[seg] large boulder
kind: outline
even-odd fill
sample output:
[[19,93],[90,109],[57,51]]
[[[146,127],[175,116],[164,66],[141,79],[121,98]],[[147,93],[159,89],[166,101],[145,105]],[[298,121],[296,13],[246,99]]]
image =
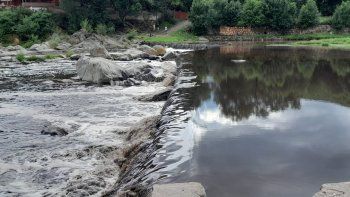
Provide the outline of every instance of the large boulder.
[[124,61],[128,61],[136,59],[147,59],[151,56],[150,55],[140,50],[133,48],[129,49],[127,49],[127,50],[123,52],[111,53],[111,55],[114,60]]
[[166,52],[166,48],[160,45],[156,45],[152,47],[154,48],[153,49],[156,51],[156,55],[159,56],[164,56]]
[[43,52],[52,51],[52,50],[49,45],[48,43],[43,43],[39,44],[35,44],[33,45],[28,49],[31,51]]
[[9,46],[4,49],[11,52],[18,52],[25,51],[27,50],[23,47],[19,45],[15,45],[17,46]]
[[100,45],[101,46],[97,46],[94,48],[90,49],[90,53],[91,57],[100,57],[108,59],[111,59],[111,56],[107,50],[104,46]]
[[149,55],[152,55],[157,56],[157,51],[153,48],[147,45],[142,45],[138,47],[139,50]]
[[175,51],[169,51],[162,57],[162,61],[163,60],[167,61],[174,60],[178,57],[179,53]]
[[316,197],[349,197],[350,195],[350,182],[346,182],[342,183],[338,183],[326,184],[322,185],[321,190],[313,196]]
[[124,79],[123,70],[122,68],[112,61],[100,57],[94,58],[83,57],[78,60],[78,61],[76,65],[77,68],[77,72],[79,76],[82,80],[91,82],[96,83],[108,83],[113,80],[122,80]]
[[59,43],[55,49],[60,50],[66,51],[67,50],[72,46],[71,44],[66,42],[61,42],[63,43]]

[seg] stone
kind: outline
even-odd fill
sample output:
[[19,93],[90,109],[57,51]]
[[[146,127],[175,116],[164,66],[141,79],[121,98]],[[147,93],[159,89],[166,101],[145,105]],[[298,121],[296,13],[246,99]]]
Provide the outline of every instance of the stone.
[[66,51],[67,50],[72,46],[71,44],[66,42],[61,42],[63,43],[59,43],[57,47],[54,49]]
[[169,88],[166,88],[150,94],[141,96],[137,98],[137,100],[142,101],[147,101],[151,102],[158,101],[166,101],[168,98],[170,94],[173,89],[172,87],[167,87]]
[[57,123],[51,123],[47,125],[46,124],[41,132],[41,134],[45,135],[58,136],[63,136],[67,135],[72,132],[78,129],[79,127],[79,125],[73,124],[67,124],[59,122]]
[[208,43],[209,41],[207,38],[203,37],[199,37],[198,40],[199,42],[204,43]]
[[165,47],[164,47],[160,45],[157,45],[153,46],[153,49],[156,50],[156,55],[159,56],[164,56],[166,52],[166,51]]
[[162,60],[168,61],[173,60],[175,60],[178,56],[178,54],[174,51],[170,51],[166,53],[162,58]]
[[154,185],[151,197],[205,197],[206,195],[204,187],[199,183],[194,182],[191,182],[187,183],[178,183],[159,185]]
[[157,51],[153,48],[147,45],[142,45],[138,47],[139,50],[149,55],[152,55],[157,56]]
[[321,190],[313,196],[316,197],[350,197],[350,182],[344,182],[342,183],[334,183],[326,184],[322,185]]
[[31,51],[39,51],[41,52],[52,51],[52,50],[47,43],[44,43],[40,44],[36,44],[32,45],[29,49]]
[[164,87],[174,86],[176,79],[176,77],[172,74],[168,74],[164,79],[162,83]]
[[110,83],[111,80],[123,80],[124,76],[123,69],[115,63],[114,62],[100,57],[94,58],[83,57],[78,60],[78,61],[76,65],[78,75],[82,80],[95,83]]
[[9,51],[13,52],[11,51],[16,51],[20,52],[21,51],[25,52],[26,50],[26,49],[19,45],[15,45],[17,46],[9,46],[5,48],[5,50]]
[[148,54],[143,52],[143,51],[133,48],[129,49],[127,49],[127,50],[123,52],[111,53],[111,57],[115,60],[124,61],[129,61],[137,59],[147,59],[151,56]]
[[90,48],[90,53],[91,57],[100,57],[108,59],[112,59],[111,56],[107,50],[104,46],[100,45],[100,46],[95,47],[91,49]]
[[71,55],[69,59],[72,60],[78,60],[82,57],[81,56],[80,54],[75,54]]

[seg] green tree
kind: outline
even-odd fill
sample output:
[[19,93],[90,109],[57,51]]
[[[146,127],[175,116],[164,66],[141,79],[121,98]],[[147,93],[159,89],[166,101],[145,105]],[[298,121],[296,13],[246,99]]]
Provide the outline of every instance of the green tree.
[[334,12],[337,6],[341,4],[342,2],[342,0],[317,0],[317,4],[321,13],[323,14],[321,15],[327,16],[331,16]]
[[242,26],[257,27],[262,27],[264,24],[264,16],[262,10],[262,1],[260,0],[246,0],[244,4],[243,5],[242,11],[239,24]]
[[304,28],[312,27],[317,25],[319,24],[319,20],[320,14],[317,6],[315,0],[308,0],[306,4],[302,6],[302,7],[299,13],[298,20],[297,22],[299,27]]
[[263,3],[262,10],[265,17],[265,26],[273,30],[284,32],[294,27],[296,15],[296,6],[295,2],[291,2],[290,0],[264,0]]
[[332,20],[332,24],[334,27],[335,28],[339,30],[345,28],[349,28],[350,26],[350,1],[346,1],[341,4],[341,5],[337,7],[334,13]]
[[208,0],[194,0],[191,7],[190,15],[189,17],[192,23],[192,26],[194,33],[198,34],[198,35],[207,33],[207,29],[209,26],[210,28],[213,23],[213,17],[212,19],[213,14],[211,10],[211,2]]
[[233,26],[237,25],[239,20],[240,14],[241,16],[241,11],[242,7],[240,2],[235,0],[230,0],[225,6],[222,13],[223,13],[223,18],[222,25]]

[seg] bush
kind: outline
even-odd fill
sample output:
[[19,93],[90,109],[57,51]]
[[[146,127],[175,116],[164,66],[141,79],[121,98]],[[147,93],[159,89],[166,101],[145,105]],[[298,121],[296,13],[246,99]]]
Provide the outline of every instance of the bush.
[[264,24],[264,16],[262,12],[262,1],[260,0],[246,0],[244,4],[243,3],[242,13],[241,15],[239,24],[242,26],[257,27],[262,27]]
[[350,1],[346,1],[341,4],[341,5],[337,7],[332,18],[332,24],[335,29],[340,30],[344,28],[350,28]]
[[297,23],[300,28],[306,28],[313,27],[319,24],[319,20],[320,14],[317,6],[315,0],[308,0],[306,4],[302,6],[299,14]]
[[93,30],[93,29],[88,20],[87,19],[83,19],[85,20],[81,21],[80,26],[81,24],[81,29],[87,32],[92,32]]
[[240,2],[238,1],[232,0],[229,2],[227,2],[222,12],[223,14],[222,20],[223,20],[221,24],[222,25],[230,26],[234,26],[238,24],[239,19],[241,12],[242,7]]
[[22,53],[20,53],[16,55],[16,58],[19,62],[24,63],[26,60],[25,55]]
[[36,35],[31,35],[31,38],[30,36],[29,40],[26,41],[21,44],[24,48],[30,48],[32,45],[40,43],[39,37]]
[[68,50],[68,52],[67,50],[65,54],[66,58],[69,58],[74,55],[74,52],[72,50]]
[[263,0],[262,13],[263,11],[264,17],[264,21],[265,27],[267,27],[273,30],[284,32],[294,27],[296,15],[296,4],[293,2],[289,0]]
[[132,40],[136,38],[138,34],[136,30],[131,30],[126,34],[128,35],[126,35],[128,40]]
[[192,23],[192,29],[194,33],[198,35],[205,34],[207,33],[207,28],[212,26],[211,25],[213,24],[213,20],[212,16],[215,15],[215,14],[211,8],[211,2],[210,2],[206,0],[193,0],[192,6],[191,8],[189,17]]
[[97,34],[103,35],[107,35],[108,31],[107,33],[108,30],[106,25],[102,24],[99,24],[97,25],[95,30]]

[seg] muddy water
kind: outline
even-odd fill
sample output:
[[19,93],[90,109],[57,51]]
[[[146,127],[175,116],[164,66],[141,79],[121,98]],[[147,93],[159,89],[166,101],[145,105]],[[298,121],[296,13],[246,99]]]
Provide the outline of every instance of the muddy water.
[[145,183],[199,181],[205,186],[208,196],[271,197],[311,196],[319,190],[321,183],[350,181],[350,58],[349,51],[276,47],[270,47],[242,44],[191,53],[182,57],[182,67],[178,84],[163,114],[163,120],[159,139],[155,141],[158,145],[140,181]]
[[[22,65],[11,62],[0,62],[0,196],[83,196],[92,195],[99,196],[103,190],[113,185],[118,177],[119,171],[118,165],[114,161],[120,148],[124,146],[124,136],[120,133],[142,119],[159,113],[165,102],[137,102],[134,97],[152,92],[159,89],[160,84],[143,84],[137,87],[103,86],[96,86],[82,82],[76,78],[75,62],[63,60],[56,60],[51,62]],[[40,132],[51,126],[57,126],[66,130],[69,134],[62,136],[45,135]]]

